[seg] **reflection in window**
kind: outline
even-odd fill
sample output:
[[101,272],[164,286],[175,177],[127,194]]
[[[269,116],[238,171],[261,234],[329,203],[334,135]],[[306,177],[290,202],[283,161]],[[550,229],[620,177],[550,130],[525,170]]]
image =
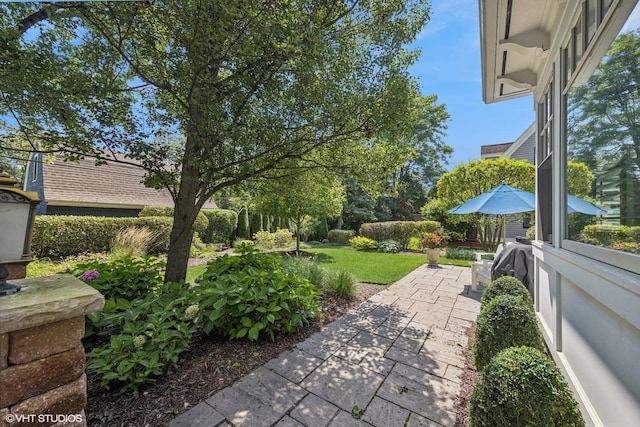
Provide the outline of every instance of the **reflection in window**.
[[[593,182],[589,194],[575,194],[607,209],[607,213],[602,215],[588,215],[579,213],[567,214],[567,238],[627,252],[639,253],[640,231],[640,29],[625,29],[615,40],[585,85],[572,87],[567,96],[567,160],[583,163],[593,175]],[[571,195],[571,176],[567,179]]]

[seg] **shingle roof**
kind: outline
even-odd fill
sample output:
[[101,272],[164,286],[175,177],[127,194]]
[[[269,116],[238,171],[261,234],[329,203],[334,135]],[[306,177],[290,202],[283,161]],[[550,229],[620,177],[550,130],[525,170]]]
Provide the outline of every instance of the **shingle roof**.
[[503,144],[482,145],[481,148],[481,155],[487,154],[502,153],[508,149],[513,143],[501,143]]
[[[121,163],[109,162],[105,165],[95,166],[95,160],[91,158],[85,158],[78,162],[64,161],[61,155],[56,157],[53,163],[42,163],[45,201],[58,205],[62,202],[85,203],[90,206],[95,204],[133,207],[154,206],[173,206],[173,201],[167,189],[159,190],[145,187],[143,183],[144,170],[140,167]],[[207,202],[204,207],[215,208],[215,202]]]

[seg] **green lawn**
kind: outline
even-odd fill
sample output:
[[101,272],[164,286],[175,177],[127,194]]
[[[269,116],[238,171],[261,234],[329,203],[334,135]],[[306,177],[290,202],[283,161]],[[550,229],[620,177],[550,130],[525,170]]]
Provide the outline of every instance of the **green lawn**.
[[376,252],[358,251],[348,247],[337,247],[333,248],[324,248],[308,249],[308,251],[318,254],[318,261],[321,266],[336,270],[345,270],[350,272],[356,277],[358,281],[382,284],[389,284],[398,280],[419,266],[427,262],[426,256],[407,255],[399,254],[388,254]]
[[194,278],[201,276],[204,272],[206,269],[207,265],[199,265],[201,266],[190,267],[188,268],[185,282],[190,283],[192,283]]
[[[381,284],[389,284],[398,280],[419,266],[427,262],[426,255],[387,254],[378,252],[358,251],[351,248],[338,246],[338,247],[304,249],[306,251],[318,254],[317,260],[321,266],[336,270],[346,270],[353,274],[358,281]],[[191,282],[205,271],[206,265],[188,268],[186,281]],[[443,265],[455,265],[468,267],[473,262],[464,260],[449,259],[441,257],[438,262]]]

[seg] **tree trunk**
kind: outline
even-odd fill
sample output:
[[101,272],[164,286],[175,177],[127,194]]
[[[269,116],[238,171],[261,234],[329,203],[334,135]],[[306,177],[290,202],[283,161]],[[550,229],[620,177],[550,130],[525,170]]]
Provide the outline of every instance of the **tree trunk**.
[[192,162],[195,142],[192,137],[188,137],[185,149],[185,156],[182,168],[180,185],[175,202],[173,222],[170,238],[164,283],[173,282],[185,281],[190,249],[193,237],[193,225],[201,207],[204,202],[197,199],[200,173],[196,165]]
[[300,228],[302,220],[301,219],[297,219],[299,220],[296,220],[296,255],[300,255]]

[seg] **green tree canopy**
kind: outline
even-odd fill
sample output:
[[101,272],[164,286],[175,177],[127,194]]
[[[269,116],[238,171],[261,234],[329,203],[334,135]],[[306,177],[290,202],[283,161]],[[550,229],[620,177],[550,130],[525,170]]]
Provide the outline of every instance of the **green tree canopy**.
[[[185,276],[193,223],[201,206],[220,190],[273,171],[292,160],[312,161],[318,149],[345,161],[345,169],[354,166],[346,160],[357,158],[362,169],[375,168],[380,155],[406,156],[406,139],[423,108],[417,85],[406,71],[418,54],[403,48],[414,40],[428,20],[429,9],[427,0],[335,0],[207,1],[163,0],[151,2],[93,2],[1,4],[0,77],[2,84],[1,116],[31,140],[39,142],[39,150],[64,151],[69,158],[92,155],[100,162],[121,152],[141,161],[147,173],[147,184],[170,189],[175,205],[165,281],[180,281]],[[3,133],[0,142],[11,136]]]
[[323,169],[302,169],[297,173],[275,179],[265,179],[256,185],[254,200],[259,211],[265,213],[279,216],[292,221],[296,227],[296,251],[300,251],[300,232],[302,223],[305,219],[334,217],[339,215],[342,209],[342,204],[345,198],[344,188],[336,174]]

